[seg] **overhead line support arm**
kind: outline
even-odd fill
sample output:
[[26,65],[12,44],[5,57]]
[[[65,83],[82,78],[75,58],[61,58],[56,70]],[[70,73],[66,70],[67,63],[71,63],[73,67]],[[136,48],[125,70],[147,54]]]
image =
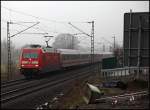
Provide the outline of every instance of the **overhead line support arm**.
[[9,37],[13,37],[27,30],[40,23],[41,22],[37,22],[37,23],[21,31]]
[[68,24],[69,24],[73,27],[77,29],[77,30],[90,37],[92,36],[88,34],[83,31],[75,26],[69,22]]

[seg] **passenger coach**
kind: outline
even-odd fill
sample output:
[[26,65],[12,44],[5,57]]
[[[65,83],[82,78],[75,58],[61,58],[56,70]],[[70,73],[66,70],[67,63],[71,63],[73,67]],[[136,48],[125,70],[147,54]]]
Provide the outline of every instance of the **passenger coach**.
[[[36,76],[41,74],[45,74],[52,71],[60,70],[63,68],[74,66],[81,65],[89,64],[90,62],[90,54],[84,52],[78,51],[80,50],[64,49],[57,49],[45,47],[43,47],[39,45],[30,45],[30,46],[23,48],[21,52],[19,63],[20,67],[20,71],[24,76],[28,78],[29,77]],[[108,57],[113,54],[108,54],[108,53],[106,54],[96,54],[94,55],[95,59],[94,63],[101,61],[102,58],[104,57]]]

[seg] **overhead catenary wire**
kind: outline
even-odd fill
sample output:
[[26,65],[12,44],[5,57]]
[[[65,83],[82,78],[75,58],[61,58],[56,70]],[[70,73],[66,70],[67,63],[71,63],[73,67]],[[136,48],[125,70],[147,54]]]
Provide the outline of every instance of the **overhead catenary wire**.
[[[15,24],[27,27],[29,26],[22,24],[20,23],[25,23],[23,22],[14,22],[12,21],[9,23],[14,24]],[[6,22],[7,23],[9,21],[2,19],[1,18],[2,22]],[[24,22],[26,23],[36,23],[38,22]],[[34,28],[32,29],[40,29],[38,28],[32,27]]]
[[[56,23],[65,24],[63,25],[68,26],[68,21],[60,21],[52,20],[45,18],[37,16],[30,14],[20,11],[13,10],[13,9],[2,6],[1,7],[3,8],[10,11],[10,9],[12,13],[13,12],[24,15],[25,16],[29,16],[37,19],[51,22]],[[70,22],[79,23],[89,23],[87,22],[73,21],[72,21]],[[55,33],[62,33],[60,32],[56,32],[52,31]]]
[[[52,20],[45,18],[37,16],[30,14],[20,11],[17,11],[3,6],[1,7],[3,8],[10,11],[10,9],[12,13],[13,12],[24,15],[25,16],[29,16],[35,18],[39,20],[49,21],[50,22],[63,24],[67,26],[68,26],[68,22],[69,21],[60,21]],[[78,23],[90,23],[88,22],[81,22],[75,21],[71,21],[71,22]],[[21,22],[17,22],[16,23],[16,24],[24,26],[27,26],[22,24],[21,25]],[[50,32],[58,33],[60,32],[58,32],[54,31],[56,32],[52,31]],[[42,31],[44,31],[45,33],[45,31],[42,27]],[[23,22],[22,23],[30,23],[28,22]],[[38,29],[40,28],[35,28],[34,26],[34,29]],[[89,33],[88,36],[90,36]],[[70,21],[69,23],[70,25]],[[83,34],[82,32],[81,34]],[[31,23],[32,23],[32,22],[31,21]],[[14,24],[15,24],[15,23],[14,22]]]
[[103,39],[109,43],[112,44],[114,44],[103,37],[101,38]]
[[[33,33],[21,33],[24,34],[49,34],[47,33],[35,33],[31,32]],[[19,31],[14,29],[10,29],[10,31],[14,31],[18,33]],[[8,29],[4,27],[3,27],[0,28],[6,30]]]
[[[67,21],[60,21],[52,20],[45,18],[37,16],[30,14],[20,11],[13,10],[13,9],[2,6],[1,7],[3,8],[10,11],[11,10],[13,12],[27,16],[28,16],[38,19],[42,20],[56,23],[67,24],[69,22]],[[73,21],[70,22],[79,23],[87,23],[87,22]]]
[[[56,23],[64,24],[64,25],[68,26],[68,21],[60,21],[52,20],[45,18],[37,16],[30,14],[20,11],[17,11],[13,9],[2,6],[1,7],[3,8],[10,11],[10,9],[12,13],[13,12],[24,15],[25,16],[29,16],[37,19],[51,22]],[[70,22],[79,23],[89,23],[87,22],[73,21],[72,21]],[[60,33],[62,32],[58,32],[50,31],[56,33]],[[28,22],[23,22],[26,23]],[[19,22],[18,21],[18,23],[19,23]]]
[[40,23],[38,22],[29,27],[15,34],[9,37],[13,37],[23,32],[36,25]]
[[[41,33],[21,33],[24,34],[43,34]],[[87,42],[81,42],[86,45],[87,43],[89,45],[91,43],[89,42],[90,43]],[[15,23],[22,26],[28,26],[26,25],[22,25],[24,24]],[[84,40],[89,38],[85,37],[87,38],[83,37],[85,39],[81,39],[81,41],[86,41]],[[19,32],[20,31],[13,29],[9,29],[11,30]],[[3,29],[7,29],[5,28],[3,27]],[[4,20],[3,20],[3,21],[7,22]],[[81,35],[80,38],[82,37]]]
[[[40,25],[40,28],[33,27],[33,29],[38,30],[39,32],[39,30],[44,32],[47,33],[53,33],[51,32],[56,33],[62,33],[60,32],[49,31],[45,31]],[[16,24],[21,26],[28,27],[27,25],[21,24],[22,23],[37,23],[35,22],[13,22],[13,24]],[[7,23],[7,20],[1,19],[1,21]],[[13,30],[15,29],[11,29],[9,30]],[[17,31],[19,30],[14,30]],[[41,23],[40,22],[40,24],[41,24]]]
[[10,10],[16,13],[23,14],[21,15],[29,16],[34,18],[43,20],[57,23],[63,23],[65,22],[60,22],[53,20],[51,20],[44,18],[32,15],[21,11],[17,11],[3,6],[0,6],[3,8],[10,11]]
[[[86,37],[83,36],[84,39],[80,39],[81,41],[80,43],[83,43],[83,44],[88,44],[89,46],[90,42],[89,43],[88,42],[84,42],[85,41],[85,39],[89,39]],[[27,27],[27,25],[21,24],[22,22],[16,22],[14,24],[17,24],[22,26],[26,26]],[[22,33],[22,34],[42,34],[42,33]],[[34,23],[34,22],[23,22],[23,23]],[[40,30],[39,28],[32,27],[37,30]],[[7,21],[2,19],[2,22],[7,22]],[[10,29],[10,30],[17,31],[18,32],[18,30],[15,30],[15,29]],[[49,32],[59,33],[59,32],[49,31]],[[42,24],[44,27],[49,27],[44,25],[43,23]],[[76,37],[82,38],[82,36],[79,37],[79,36],[76,36]],[[82,33],[75,33],[75,34],[82,34]],[[42,29],[46,33],[46,31],[44,29]],[[3,27],[3,29],[7,29]],[[95,42],[97,44],[98,42]],[[60,32],[61,33],[61,32]],[[47,34],[48,34],[48,33]],[[106,39],[105,40],[106,40]]]

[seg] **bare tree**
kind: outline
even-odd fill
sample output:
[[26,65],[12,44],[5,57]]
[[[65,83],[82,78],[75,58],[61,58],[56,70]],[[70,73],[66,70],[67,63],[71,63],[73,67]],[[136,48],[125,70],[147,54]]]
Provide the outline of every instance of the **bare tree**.
[[[7,42],[8,41],[5,40],[1,41],[1,76],[2,74],[6,76],[7,74],[7,69],[8,55]],[[17,50],[17,47],[16,49],[14,45],[11,41],[11,58],[12,72],[14,75],[18,70],[18,69],[17,65],[19,61],[20,49],[19,47]]]
[[116,58],[117,58],[117,62],[119,67],[122,66],[123,66],[123,47],[118,44],[117,44],[115,48],[114,50],[113,48],[113,53]]
[[78,47],[79,42],[77,38],[77,37],[74,36],[68,33],[61,33],[63,34],[59,34],[56,38],[53,44],[52,44],[54,48],[70,49],[77,49]]

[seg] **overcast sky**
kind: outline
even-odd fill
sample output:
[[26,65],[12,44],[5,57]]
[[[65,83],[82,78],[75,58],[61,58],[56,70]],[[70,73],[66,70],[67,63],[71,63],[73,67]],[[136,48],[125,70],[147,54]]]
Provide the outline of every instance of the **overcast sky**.
[[[1,1],[1,40],[6,39],[7,32],[6,30],[7,28],[6,21],[18,22],[22,21],[23,22],[35,22],[39,21],[41,23],[32,28],[25,32],[23,33],[47,33],[54,36],[54,38],[51,39],[50,44],[52,43],[57,35],[61,33],[79,33],[78,31],[73,28],[68,24],[66,23],[70,22],[87,33],[90,34],[91,30],[91,24],[81,22],[88,22],[94,20],[95,24],[95,42],[101,42],[105,43],[105,45],[110,45],[106,40],[110,41],[110,42],[114,42],[112,36],[115,35],[116,37],[116,41],[120,44],[122,44],[123,36],[123,19],[124,13],[129,12],[131,8],[133,12],[149,12],[149,1],[93,1]],[[36,44],[44,44],[45,46],[44,37],[43,39],[44,34],[19,34],[11,39],[14,44],[19,47],[25,44],[31,44],[29,43]],[[29,26],[34,25],[31,23],[21,23],[17,24],[11,24],[10,27],[10,34],[12,35],[16,33],[16,32],[24,29],[28,27]],[[90,38],[84,35],[79,36],[79,38],[81,42],[81,45],[86,45],[85,42],[89,43],[89,47],[90,45]],[[96,43],[95,44],[95,46],[99,46]],[[32,16],[40,17],[36,18]],[[7,10],[10,9],[12,10]]]

